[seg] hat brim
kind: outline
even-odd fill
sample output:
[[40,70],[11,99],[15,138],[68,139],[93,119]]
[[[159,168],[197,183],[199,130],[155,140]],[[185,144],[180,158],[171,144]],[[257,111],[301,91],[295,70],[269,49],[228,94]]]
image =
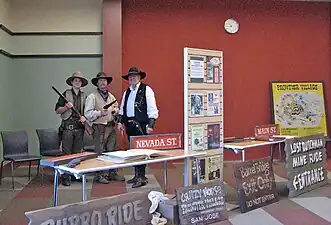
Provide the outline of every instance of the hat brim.
[[113,78],[108,76],[109,77],[100,77],[92,78],[92,80],[91,81],[94,86],[97,86],[98,80],[101,79],[106,79],[107,81],[107,85],[108,85],[112,82]]
[[133,73],[127,74],[122,76],[123,79],[128,80],[129,76],[132,75],[140,75],[141,79],[144,79],[146,77],[146,73],[144,72],[136,72],[138,73]]
[[70,86],[72,86],[72,81],[76,78],[80,79],[82,82],[81,88],[82,87],[89,85],[88,84],[88,80],[84,79],[86,78],[78,77],[69,77],[68,79],[67,77],[66,83]]

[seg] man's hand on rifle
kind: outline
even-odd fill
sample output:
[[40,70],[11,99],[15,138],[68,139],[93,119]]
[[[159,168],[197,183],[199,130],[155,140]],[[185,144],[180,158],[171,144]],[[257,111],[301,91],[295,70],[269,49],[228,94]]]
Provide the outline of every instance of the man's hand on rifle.
[[79,121],[82,123],[84,123],[86,120],[87,119],[83,116],[81,116]]
[[118,123],[117,126],[118,129],[122,136],[123,134],[124,136],[124,126],[120,123]]
[[115,115],[119,113],[119,108],[117,107],[113,107],[112,114]]
[[148,124],[146,127],[146,132],[147,134],[151,134],[153,132],[153,128],[148,127]]
[[101,116],[107,116],[108,114],[108,109],[103,109],[101,112]]
[[74,105],[70,102],[69,102],[65,104],[65,106],[67,109],[71,109],[73,106]]

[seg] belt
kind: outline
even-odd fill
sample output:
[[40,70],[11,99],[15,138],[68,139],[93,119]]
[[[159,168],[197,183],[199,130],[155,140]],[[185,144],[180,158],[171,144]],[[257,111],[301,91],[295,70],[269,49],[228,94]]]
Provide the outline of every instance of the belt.
[[110,121],[112,122],[108,122],[107,124],[95,124],[95,125],[108,127],[113,126],[111,127],[115,126],[115,122],[114,121]]
[[63,126],[65,130],[75,130],[82,129],[84,128],[83,124],[79,122],[79,123],[64,124]]

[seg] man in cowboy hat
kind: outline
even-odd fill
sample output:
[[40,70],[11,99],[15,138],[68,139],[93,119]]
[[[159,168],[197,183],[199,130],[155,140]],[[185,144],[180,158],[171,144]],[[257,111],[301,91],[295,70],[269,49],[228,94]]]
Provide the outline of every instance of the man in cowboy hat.
[[[122,78],[129,81],[130,87],[124,92],[121,105],[119,114],[120,116],[118,123],[118,129],[123,133],[124,129],[123,124],[125,127],[126,133],[130,141],[131,136],[145,135],[152,133],[154,127],[155,121],[158,117],[158,111],[154,94],[153,90],[148,86],[140,81],[146,77],[146,73],[137,69],[136,67],[129,68],[128,74],[122,76]],[[133,183],[132,188],[142,187],[148,183],[145,173],[146,165],[142,165],[140,166],[135,166],[135,174],[133,178],[127,181],[127,183]]]
[[[76,70],[71,77],[67,78],[66,83],[72,88],[66,90],[63,94],[69,101],[67,104],[64,99],[60,97],[57,102],[55,108],[56,113],[59,114],[62,120],[61,125],[59,129],[59,135],[62,141],[62,149],[65,154],[72,154],[81,152],[83,148],[84,127],[85,117],[77,115],[72,109],[74,106],[80,113],[82,115],[84,111],[86,97],[83,91],[81,91],[81,87],[85,87],[89,82],[84,78],[82,73]],[[66,186],[70,186],[70,176],[64,174],[62,177],[62,184]]]
[[[114,151],[118,150],[117,141],[116,129],[114,128],[115,124],[115,117],[119,110],[117,101],[111,106],[107,109],[103,109],[104,106],[109,104],[115,101],[117,99],[107,90],[107,86],[112,82],[112,77],[107,76],[104,72],[99,72],[96,77],[91,80],[92,84],[97,87],[97,90],[89,95],[86,100],[85,106],[85,110],[84,114],[88,121],[92,124],[93,131],[93,137],[95,144],[95,151],[100,154],[103,152]],[[101,173],[97,173],[95,180],[99,183],[108,184],[110,180],[125,181],[125,177],[118,175],[116,170],[110,170],[108,175]]]

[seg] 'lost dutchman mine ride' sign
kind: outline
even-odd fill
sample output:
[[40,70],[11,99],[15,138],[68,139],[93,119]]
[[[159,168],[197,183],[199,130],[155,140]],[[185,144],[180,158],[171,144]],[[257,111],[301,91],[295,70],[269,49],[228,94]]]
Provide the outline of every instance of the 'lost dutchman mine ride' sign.
[[276,185],[273,170],[271,158],[267,157],[262,159],[253,160],[237,163],[234,164],[234,170],[237,187],[239,203],[241,212],[247,212],[252,210],[278,201],[278,195],[276,189]]
[[326,142],[325,137],[321,134],[314,135],[301,137],[286,140],[285,150],[286,154],[286,166],[287,174],[289,181],[288,185],[289,191],[289,197],[294,197],[311,190],[321,186],[328,183],[326,165],[326,153],[325,146]]

